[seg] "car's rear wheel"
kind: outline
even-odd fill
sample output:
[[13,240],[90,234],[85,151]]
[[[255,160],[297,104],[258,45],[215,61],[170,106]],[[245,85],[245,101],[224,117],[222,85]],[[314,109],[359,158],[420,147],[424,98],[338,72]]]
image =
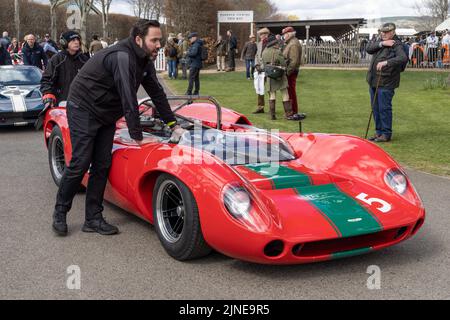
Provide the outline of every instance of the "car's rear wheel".
[[167,253],[174,258],[181,261],[199,258],[208,255],[211,251],[211,249],[204,240],[200,224],[198,209],[195,199],[190,190],[180,181],[171,175],[165,174],[161,174],[156,181],[153,193],[153,215],[155,228],[162,244]]
[[48,155],[50,170],[53,179],[56,185],[59,186],[66,166],[64,148],[64,144],[62,134],[60,128],[57,126],[55,126],[52,131],[48,143]]

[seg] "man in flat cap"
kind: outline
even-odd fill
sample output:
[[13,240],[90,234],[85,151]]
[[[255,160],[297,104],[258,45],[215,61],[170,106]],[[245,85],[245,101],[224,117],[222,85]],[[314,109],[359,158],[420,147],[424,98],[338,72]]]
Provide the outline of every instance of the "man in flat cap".
[[[283,54],[287,62],[287,71],[286,69],[288,80],[288,90],[289,96],[294,114],[298,114],[298,107],[297,96],[296,89],[297,79],[299,72],[302,56],[302,47],[297,37],[296,39],[296,30],[292,27],[287,27],[282,30],[282,35],[284,39],[285,45],[283,52]],[[307,116],[304,114],[299,114],[299,116],[303,119]]]
[[[257,33],[260,40],[257,44],[257,52],[255,58],[255,68],[258,73],[258,78],[262,78],[260,82],[264,83],[264,77],[262,67],[263,64],[262,59],[262,54],[267,44],[270,31],[268,28],[261,28]],[[262,88],[258,94],[257,107],[253,114],[264,113],[265,101],[264,88]]]
[[188,51],[187,56],[189,60],[190,71],[189,72],[189,81],[188,88],[185,95],[199,95],[200,89],[200,71],[203,67],[202,58],[202,52],[204,43],[203,40],[199,39],[197,32],[193,32],[189,34],[188,39],[190,43],[190,47]]
[[397,36],[395,31],[397,27],[392,23],[385,23],[380,30],[381,37],[369,43],[367,47],[367,52],[372,55],[372,58],[367,76],[367,81],[370,87],[370,93],[375,124],[376,126],[376,134],[368,140],[376,142],[390,142],[392,135],[392,100],[395,93],[395,89],[399,87],[400,83],[400,74],[406,66],[408,59],[401,41]]

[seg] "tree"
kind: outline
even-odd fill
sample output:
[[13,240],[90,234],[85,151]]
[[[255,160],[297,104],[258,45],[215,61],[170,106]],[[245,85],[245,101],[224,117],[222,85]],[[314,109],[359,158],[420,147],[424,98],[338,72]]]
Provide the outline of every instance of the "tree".
[[132,5],[134,13],[136,17],[144,19],[148,19],[159,20],[162,15],[165,3],[165,0],[127,0]]
[[56,8],[60,6],[67,3],[69,1],[67,0],[49,0],[50,2],[50,9],[51,29],[51,35],[52,39],[57,39],[57,19]]
[[113,0],[96,0],[100,5],[101,6],[102,18],[102,22],[103,38],[106,40],[109,36],[109,32],[108,28],[109,24],[109,12],[112,1]]
[[73,3],[79,8],[80,12],[81,19],[80,34],[81,38],[86,40],[83,43],[83,51],[87,51],[87,48],[85,42],[87,39],[86,35],[86,31],[87,19],[92,9],[94,4],[94,0],[73,0]]
[[449,0],[423,0],[415,3],[415,8],[418,14],[423,18],[422,20],[423,28],[428,31],[433,30],[442,22],[446,20],[449,10]]
[[16,35],[17,39],[20,39],[20,15],[19,0],[14,0],[14,19],[16,31]]

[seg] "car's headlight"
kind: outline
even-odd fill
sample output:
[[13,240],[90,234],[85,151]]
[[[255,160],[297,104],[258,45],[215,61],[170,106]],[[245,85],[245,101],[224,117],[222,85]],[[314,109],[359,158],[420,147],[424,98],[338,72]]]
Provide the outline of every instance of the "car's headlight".
[[225,188],[223,195],[223,201],[226,208],[233,217],[237,219],[248,219],[250,211],[252,207],[251,198],[248,192],[244,187],[235,185],[230,185]]
[[400,194],[404,194],[406,190],[408,185],[408,181],[406,176],[405,175],[401,170],[397,169],[391,169],[386,172],[385,179],[386,184],[392,188],[395,191]]

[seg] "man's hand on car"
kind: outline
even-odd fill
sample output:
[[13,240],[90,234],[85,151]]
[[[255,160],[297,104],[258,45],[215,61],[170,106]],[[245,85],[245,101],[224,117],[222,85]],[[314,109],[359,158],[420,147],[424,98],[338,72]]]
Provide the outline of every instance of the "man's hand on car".
[[170,143],[178,143],[183,135],[186,131],[185,129],[181,128],[181,126],[177,125],[172,128],[171,127],[172,133],[172,134],[169,140]]
[[43,103],[45,108],[51,108],[55,107],[56,103],[56,97],[52,94],[46,94],[42,97],[42,101]]

